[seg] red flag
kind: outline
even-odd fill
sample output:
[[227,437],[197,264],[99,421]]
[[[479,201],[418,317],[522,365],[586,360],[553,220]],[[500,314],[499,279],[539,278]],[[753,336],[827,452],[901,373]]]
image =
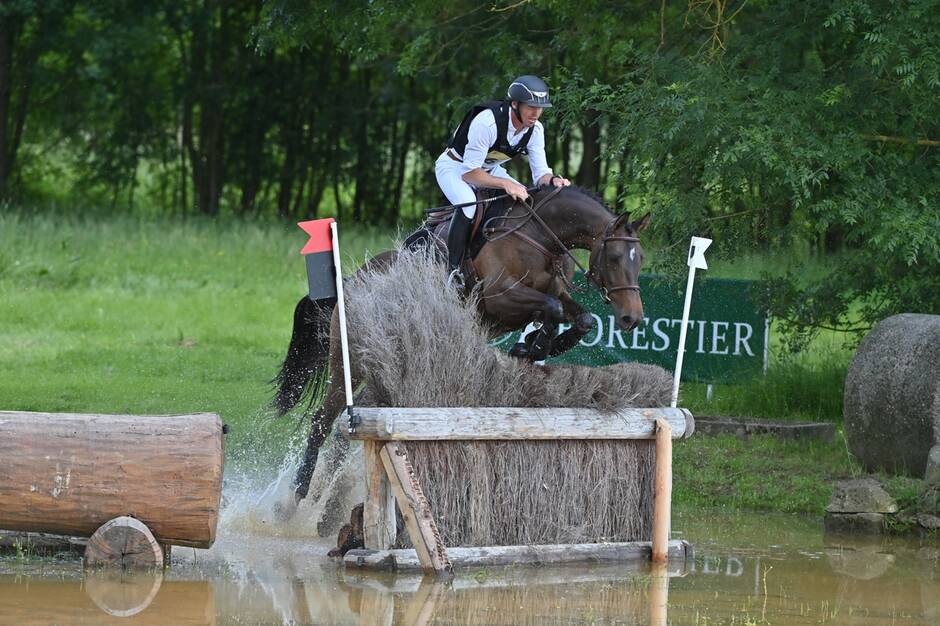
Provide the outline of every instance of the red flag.
[[311,237],[300,252],[305,258],[308,277],[309,299],[317,300],[337,297],[336,286],[336,274],[333,256],[333,245],[330,225],[335,221],[332,217],[318,220],[305,221],[297,224]]

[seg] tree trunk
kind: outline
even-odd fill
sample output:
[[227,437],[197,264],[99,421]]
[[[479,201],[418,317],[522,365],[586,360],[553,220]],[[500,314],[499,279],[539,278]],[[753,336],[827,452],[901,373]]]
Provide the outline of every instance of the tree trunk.
[[598,187],[600,180],[600,137],[599,114],[595,111],[590,111],[586,123],[581,126],[583,147],[581,163],[576,178],[577,183],[583,187],[594,190]]
[[223,460],[222,423],[216,414],[143,416],[0,412],[0,528],[90,537],[104,522],[128,514],[143,522],[161,542],[208,548],[214,541],[220,501]]
[[17,33],[20,28],[20,22],[8,17],[0,20],[0,197],[4,196],[8,179],[12,171],[12,160],[13,156],[8,145],[8,134],[12,88],[13,54]]

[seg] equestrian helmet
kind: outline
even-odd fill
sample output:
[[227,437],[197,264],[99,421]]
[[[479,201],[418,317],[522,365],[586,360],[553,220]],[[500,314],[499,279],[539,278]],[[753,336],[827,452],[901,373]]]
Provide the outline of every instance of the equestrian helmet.
[[510,85],[507,92],[507,99],[531,106],[542,108],[550,108],[552,105],[549,99],[549,90],[547,85],[541,78],[531,75],[526,75],[516,78]]

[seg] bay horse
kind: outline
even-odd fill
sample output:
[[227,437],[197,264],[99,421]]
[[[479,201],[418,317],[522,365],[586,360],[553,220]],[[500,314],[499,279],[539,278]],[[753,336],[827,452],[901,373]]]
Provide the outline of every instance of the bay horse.
[[[535,189],[528,202],[517,202],[498,217],[489,219],[483,228],[487,241],[470,262],[468,288],[476,285],[481,316],[496,333],[521,329],[533,321],[542,324],[538,331],[528,335],[524,344],[517,344],[509,354],[535,361],[560,354],[576,345],[594,327],[594,318],[569,295],[576,262],[570,249],[589,250],[588,283],[596,287],[613,310],[616,325],[625,331],[631,330],[644,318],[638,279],[644,255],[638,235],[650,222],[650,213],[633,222],[628,213],[614,214],[597,195],[576,187]],[[312,301],[304,295],[295,308],[293,330],[287,355],[274,381],[277,389],[273,404],[279,416],[286,413],[308,394],[313,401],[322,394],[323,400],[313,414],[304,457],[291,486],[294,499],[275,504],[279,518],[291,517],[299,501],[307,496],[319,450],[346,404],[338,317],[334,300]],[[359,271],[379,271],[394,261],[397,251],[386,251],[367,261]],[[447,221],[433,233],[439,245],[447,241]],[[353,368],[353,390],[362,376]],[[556,335],[560,323],[571,324],[568,330]]]

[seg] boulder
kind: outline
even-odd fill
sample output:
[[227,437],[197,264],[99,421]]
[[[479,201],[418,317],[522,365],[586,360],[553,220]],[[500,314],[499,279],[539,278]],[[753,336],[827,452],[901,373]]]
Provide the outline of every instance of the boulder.
[[884,532],[885,526],[885,516],[881,513],[827,513],[824,520],[825,531],[829,533],[844,534],[880,534]]
[[850,450],[869,471],[883,470],[921,477],[925,475],[929,451],[940,441],[940,378],[937,374],[937,365],[940,361],[940,315],[902,314],[887,318],[875,326],[862,341],[847,372],[844,394],[844,427]]
[[885,551],[879,538],[876,543],[869,545],[846,545],[842,543],[837,548],[831,547],[826,550],[827,560],[833,572],[860,580],[871,580],[883,576],[895,563],[896,559],[895,555]]
[[940,443],[932,447],[928,453],[928,455],[924,479],[928,485],[940,487]]
[[898,511],[898,507],[895,501],[884,489],[880,482],[874,478],[867,477],[863,478],[844,480],[837,483],[836,489],[830,502],[826,509],[827,513],[847,514],[852,513],[894,513]]

